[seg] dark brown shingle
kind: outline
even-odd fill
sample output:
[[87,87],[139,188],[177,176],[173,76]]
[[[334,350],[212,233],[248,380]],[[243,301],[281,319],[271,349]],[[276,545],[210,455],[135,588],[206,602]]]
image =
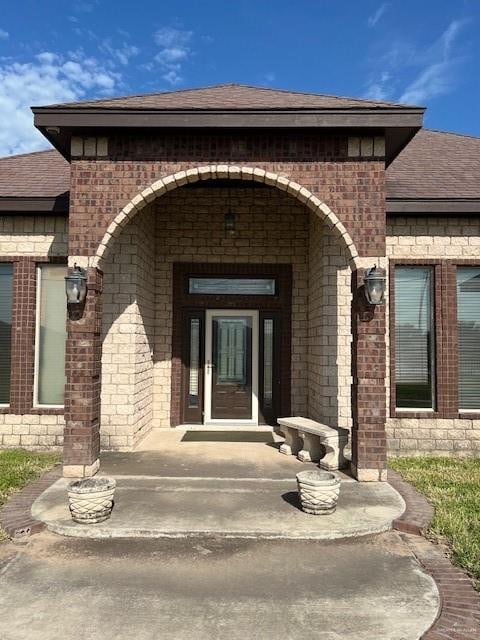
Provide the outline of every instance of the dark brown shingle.
[[[480,198],[480,138],[429,130],[421,130],[387,169],[387,198]],[[0,159],[0,197],[55,197],[69,189],[69,163],[55,150],[50,150]]]
[[480,138],[432,130],[422,129],[391,164],[387,171],[387,197],[392,198],[480,198]]
[[302,109],[315,108],[319,109],[382,108],[405,106],[386,102],[283,90],[237,84],[232,83],[207,87],[149,94],[52,105],[47,106],[52,107],[72,108],[139,109],[291,109]]
[[55,197],[69,190],[70,178],[70,164],[54,149],[45,151],[36,152],[3,158],[0,159],[0,197]]

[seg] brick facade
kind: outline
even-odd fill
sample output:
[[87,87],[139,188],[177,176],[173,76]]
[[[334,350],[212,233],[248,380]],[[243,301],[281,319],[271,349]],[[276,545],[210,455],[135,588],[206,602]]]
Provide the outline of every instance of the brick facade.
[[[215,178],[248,179],[273,185],[315,209],[344,244],[352,264],[352,256],[381,259],[385,253],[385,182],[383,158],[348,158],[348,137],[316,135],[307,137],[283,134],[247,136],[198,134],[194,137],[184,134],[145,138],[140,135],[109,139],[109,159],[80,159],[72,161],[69,248],[70,260],[102,268],[122,230],[148,202],[156,201],[157,219],[166,210],[169,196],[164,193],[199,177]],[[363,424],[368,424],[370,441],[361,435],[362,456],[356,459],[355,468],[371,464],[375,467],[365,469],[365,479],[376,479],[383,473],[385,453],[384,441],[378,431],[381,418],[377,420],[374,432],[363,403],[370,399],[356,388],[362,381],[354,377],[353,394],[358,411],[354,415],[354,428],[360,431]],[[308,410],[308,372],[294,399],[299,409]],[[369,338],[353,342],[355,361],[368,358]],[[232,259],[221,245],[216,251],[214,235],[211,247],[204,250],[212,260]],[[292,332],[292,343],[304,348],[309,342],[308,330],[297,325],[297,331],[308,333],[303,337]],[[170,363],[168,356],[159,356],[161,348],[155,345],[156,356],[165,364],[157,368],[168,380]],[[385,371],[380,372],[380,363],[377,367],[378,392],[375,401],[382,393],[385,404]],[[167,420],[168,384],[158,384],[165,390],[159,420]],[[381,339],[385,340],[385,321],[375,321],[376,331]],[[192,246],[192,239],[184,236],[180,259],[190,256],[183,248]],[[193,222],[188,216],[199,215],[190,205],[182,224]],[[175,252],[175,228],[168,229],[172,234],[170,249]],[[254,169],[242,169],[250,158],[255,158]],[[246,242],[248,257],[258,253],[258,247],[251,248]],[[164,273],[162,279],[165,285],[163,291],[168,291],[168,274]],[[152,369],[147,356],[144,360],[145,372]],[[164,326],[168,347],[168,314]],[[201,177],[196,167],[208,165]],[[160,306],[169,314],[168,304],[160,302]],[[286,247],[292,243],[291,233],[289,239],[283,238]],[[185,234],[187,227],[178,227],[178,234]],[[75,416],[71,413],[66,425],[75,421]],[[170,224],[178,224],[178,219],[170,216]],[[304,310],[304,322],[308,323],[308,310]],[[294,368],[301,361],[292,358]],[[134,438],[135,429],[126,438]],[[87,465],[92,463],[87,453]]]
[[[457,354],[456,265],[479,264],[480,224],[477,217],[459,216],[424,217],[420,216],[399,217],[391,218],[387,226],[387,253],[392,264],[409,264],[430,265],[434,268],[435,288],[436,372],[437,404],[434,411],[420,413],[395,411],[394,397],[390,397],[388,418],[386,424],[389,452],[393,455],[444,455],[478,456],[480,452],[480,415],[459,412],[457,389],[458,369]],[[394,327],[390,325],[390,382],[391,396],[394,396]]]
[[68,223],[64,216],[17,215],[13,216],[0,216],[0,261],[11,262],[14,266],[14,281],[12,323],[12,357],[10,406],[0,408],[0,447],[23,447],[31,449],[60,449],[63,444],[64,419],[63,410],[55,409],[37,408],[33,406],[34,352],[36,289],[36,265],[48,262],[65,262],[67,257]]

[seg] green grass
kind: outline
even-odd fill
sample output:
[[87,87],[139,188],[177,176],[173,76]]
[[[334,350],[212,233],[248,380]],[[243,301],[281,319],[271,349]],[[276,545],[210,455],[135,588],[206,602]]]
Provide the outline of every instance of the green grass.
[[[0,451],[0,506],[4,504],[11,495],[50,468],[56,463],[60,461],[60,455],[52,453],[42,453],[30,452],[19,449],[7,450]],[[0,527],[0,540],[5,539],[6,535]]]
[[435,509],[434,517],[426,536],[434,541],[446,543],[449,548],[454,562],[467,571],[474,580],[476,588],[480,591],[480,459],[422,458],[391,458],[388,464],[397,471],[432,503]]

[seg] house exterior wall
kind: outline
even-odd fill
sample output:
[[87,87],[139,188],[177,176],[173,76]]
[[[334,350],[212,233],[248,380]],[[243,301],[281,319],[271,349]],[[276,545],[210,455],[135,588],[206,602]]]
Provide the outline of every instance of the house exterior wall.
[[0,216],[0,261],[13,262],[18,275],[14,292],[14,310],[17,319],[15,329],[16,337],[12,346],[12,401],[10,407],[0,407],[0,446],[6,448],[21,447],[29,449],[59,449],[63,446],[64,411],[51,411],[33,408],[34,321],[35,295],[35,270],[36,264],[58,259],[66,259],[68,252],[68,221],[65,216],[43,215],[15,215]]
[[[453,328],[456,322],[455,287],[455,275],[453,270],[456,264],[478,263],[480,255],[480,221],[478,216],[424,216],[390,217],[387,226],[387,255],[391,261],[407,262],[415,260],[420,264],[432,264],[436,268],[435,279],[442,279],[442,285],[436,289],[436,322],[441,323],[443,314],[447,322],[447,330]],[[456,394],[456,375],[455,364],[451,362],[447,352],[437,365],[437,387],[439,407],[437,411],[423,416],[395,413],[394,407],[389,407],[389,416],[386,423],[388,439],[388,450],[391,455],[480,456],[480,415],[458,413],[455,401],[445,404],[445,397]],[[448,338],[444,331],[441,340],[443,344]]]
[[308,417],[329,425],[352,429],[351,388],[352,382],[351,367],[351,343],[352,339],[351,316],[351,271],[344,250],[332,235],[330,229],[315,216],[311,214],[309,233],[309,292],[308,309]]
[[[354,471],[361,480],[373,480],[385,477],[385,367],[385,311],[380,308],[368,316],[362,306],[364,265],[368,269],[372,258],[380,264],[385,255],[385,183],[384,146],[370,138],[367,144],[349,145],[348,136],[319,133],[199,133],[184,132],[153,136],[137,133],[109,138],[107,157],[79,157],[72,160],[70,205],[69,261],[89,268],[89,275],[95,282],[98,261],[97,250],[109,243],[107,230],[113,222],[127,217],[122,209],[128,205],[130,215],[135,213],[135,201],[146,203],[139,194],[160,179],[170,176],[170,188],[177,187],[173,174],[208,165],[226,169],[225,177],[229,177],[228,166],[251,166],[257,173],[251,180],[260,180],[262,170],[286,180],[283,189],[297,195],[301,185],[321,205],[323,200],[333,217],[333,224],[343,238],[353,242],[356,271],[352,273],[354,312],[352,316],[352,349],[356,363],[353,387],[352,413],[354,429],[352,433],[352,462]],[[63,469],[66,474],[95,472],[98,462],[93,456],[98,447],[100,412],[93,365],[81,381],[72,376],[70,388],[82,417],[77,419],[74,412],[68,414],[65,432],[69,436],[65,450],[70,457]],[[74,352],[80,348],[80,332],[74,322],[69,322],[69,344]],[[82,389],[84,401],[86,388],[91,389],[90,412],[84,412],[79,403]],[[92,307],[91,325],[88,332],[94,332],[94,311]],[[84,154],[95,150],[88,145],[83,145]],[[370,358],[369,366],[365,365],[367,353]],[[320,207],[317,215],[326,215]],[[150,189],[151,199],[156,194]]]
[[[166,428],[170,426],[173,311],[173,264],[177,262],[260,264],[291,264],[293,268],[292,311],[292,384],[291,391],[292,411],[303,416],[308,412],[307,355],[308,328],[306,322],[308,306],[308,227],[310,213],[299,203],[272,189],[234,189],[227,194],[227,189],[199,188],[178,190],[153,203],[130,223],[119,237],[105,265],[104,280],[104,344],[102,362],[102,446],[112,448],[128,448],[152,426]],[[234,236],[226,238],[224,228],[224,213],[229,205],[236,213],[236,228]],[[124,292],[119,301],[114,302],[120,289]],[[139,290],[144,295],[144,301],[138,299]]]

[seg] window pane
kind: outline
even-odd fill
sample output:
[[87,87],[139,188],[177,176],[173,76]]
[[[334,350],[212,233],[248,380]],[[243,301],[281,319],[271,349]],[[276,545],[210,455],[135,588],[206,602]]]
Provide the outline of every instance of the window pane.
[[10,264],[0,264],[0,404],[9,404],[10,388],[11,354],[11,339],[12,305],[13,273],[13,266]]
[[431,268],[417,267],[397,267],[395,271],[395,346],[396,382],[396,407],[414,409],[433,408],[434,351],[433,302],[432,288],[433,273]]
[[66,308],[64,278],[68,272],[65,265],[42,265],[38,271],[40,280],[37,307],[38,318],[37,323],[37,404],[63,405],[64,399],[65,375]]
[[263,393],[264,397],[263,399],[265,407],[272,407],[273,391],[273,319],[264,319],[264,335],[263,339],[264,349],[264,354]]
[[459,395],[459,409],[480,409],[480,267],[458,267],[457,272],[457,301],[458,335],[459,379],[458,383]]
[[189,278],[189,293],[194,294],[239,295],[275,295],[275,279],[229,278],[212,278],[200,277],[198,278]]
[[199,404],[199,371],[200,349],[200,318],[190,318],[190,355],[189,378],[189,391],[188,404],[189,408],[198,408]]

